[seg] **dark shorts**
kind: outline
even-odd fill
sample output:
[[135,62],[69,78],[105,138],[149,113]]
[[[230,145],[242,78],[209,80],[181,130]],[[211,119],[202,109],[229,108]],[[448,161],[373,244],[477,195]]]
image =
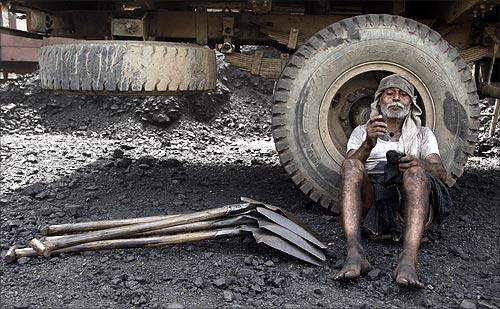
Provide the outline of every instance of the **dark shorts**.
[[[365,217],[363,223],[363,230],[367,232],[371,238],[382,239],[393,239],[395,242],[400,240],[404,225],[404,218],[402,214],[402,189],[400,184],[395,183],[384,186],[382,184],[384,175],[369,175],[370,182],[374,185],[374,200]],[[429,228],[433,222],[441,223],[451,205],[451,200],[446,185],[429,173],[431,184],[430,209],[428,219],[425,228]]]

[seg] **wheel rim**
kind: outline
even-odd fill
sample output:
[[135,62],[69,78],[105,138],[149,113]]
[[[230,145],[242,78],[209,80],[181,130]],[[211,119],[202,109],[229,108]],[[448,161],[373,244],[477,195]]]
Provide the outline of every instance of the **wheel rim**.
[[[435,105],[429,90],[423,81],[412,71],[407,67],[388,61],[376,61],[360,64],[344,72],[332,82],[323,97],[320,107],[319,117],[318,121],[322,143],[333,160],[339,165],[335,167],[338,171],[346,155],[346,146],[349,135],[353,128],[352,119],[359,121],[363,116],[366,117],[366,112],[359,107],[365,103],[357,103],[361,100],[367,100],[367,94],[371,93],[371,101],[373,101],[373,94],[378,85],[376,81],[375,76],[383,77],[393,73],[406,75],[415,87],[419,98],[417,102],[422,110],[422,124],[434,130],[435,124]],[[355,87],[361,83],[365,87]],[[341,92],[347,90],[347,96]],[[346,103],[350,99],[350,105]],[[353,108],[358,109],[353,112]]]

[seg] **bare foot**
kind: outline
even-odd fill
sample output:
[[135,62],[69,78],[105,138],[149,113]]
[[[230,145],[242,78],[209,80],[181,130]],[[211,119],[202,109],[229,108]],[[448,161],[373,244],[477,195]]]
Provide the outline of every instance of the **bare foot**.
[[349,248],[347,257],[342,269],[334,276],[335,280],[343,281],[352,280],[356,279],[365,274],[369,272],[373,268],[367,260],[361,248],[355,248],[350,250]]
[[402,287],[407,288],[419,289],[424,287],[424,284],[419,281],[416,271],[416,259],[409,257],[402,256],[394,272],[394,278],[397,284]]

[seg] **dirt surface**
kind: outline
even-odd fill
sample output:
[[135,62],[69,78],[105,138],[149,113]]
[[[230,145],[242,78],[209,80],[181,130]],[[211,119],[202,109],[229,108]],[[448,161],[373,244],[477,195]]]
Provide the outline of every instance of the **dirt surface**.
[[[323,268],[311,266],[261,245],[249,238],[206,241],[154,249],[135,249],[69,254],[48,258],[22,258],[10,265],[1,261],[1,305],[6,308],[111,308],[135,307],[158,308],[255,307],[303,308],[322,307],[392,308],[440,307],[485,308],[500,307],[499,231],[500,167],[498,134],[490,139],[482,133],[475,157],[469,159],[463,176],[451,191],[455,204],[445,222],[427,232],[428,241],[420,252],[420,274],[427,287],[419,291],[405,291],[395,286],[391,276],[401,248],[400,244],[364,241],[369,261],[377,268],[355,283],[340,284],[331,278],[343,263],[345,244],[338,217],[309,202],[291,182],[279,164],[271,136],[270,101],[273,83],[236,70],[219,61],[219,82],[216,90],[187,97],[90,97],[61,95],[41,90],[37,74],[0,84],[1,120],[1,248],[6,251],[13,244],[23,245],[37,235],[39,228],[47,224],[167,214],[200,210],[238,202],[241,196],[247,196],[290,210],[316,230],[329,245],[327,266]],[[492,101],[483,101],[481,110],[488,112],[492,107]],[[489,117],[482,119],[482,132],[487,132]]]

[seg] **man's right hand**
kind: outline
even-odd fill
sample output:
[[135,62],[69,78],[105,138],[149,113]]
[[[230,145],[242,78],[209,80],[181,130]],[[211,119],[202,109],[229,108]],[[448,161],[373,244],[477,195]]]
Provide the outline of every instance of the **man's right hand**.
[[372,117],[369,121],[367,125],[367,135],[366,142],[369,147],[373,148],[376,144],[379,137],[383,137],[387,132],[387,125],[384,121],[382,115],[377,115],[379,116]]

